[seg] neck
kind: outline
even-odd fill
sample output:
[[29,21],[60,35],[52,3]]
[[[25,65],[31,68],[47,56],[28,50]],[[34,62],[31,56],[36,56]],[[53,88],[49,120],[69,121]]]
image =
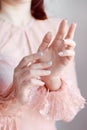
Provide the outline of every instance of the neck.
[[27,2],[22,4],[18,4],[14,6],[13,6],[2,1],[1,12],[2,15],[13,23],[13,24],[20,25],[26,24],[28,22],[32,19],[31,12],[30,13],[31,6],[31,2]]

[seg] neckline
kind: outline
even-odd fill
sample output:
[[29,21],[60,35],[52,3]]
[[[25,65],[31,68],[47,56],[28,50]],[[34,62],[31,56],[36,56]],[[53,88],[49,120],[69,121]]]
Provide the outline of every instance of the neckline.
[[26,24],[22,26],[21,24],[20,26],[13,23],[8,19],[4,18],[6,17],[0,16],[0,20],[12,26],[12,27],[24,30],[26,30],[26,29],[31,27],[36,20],[36,19],[32,17],[31,21],[26,23]]

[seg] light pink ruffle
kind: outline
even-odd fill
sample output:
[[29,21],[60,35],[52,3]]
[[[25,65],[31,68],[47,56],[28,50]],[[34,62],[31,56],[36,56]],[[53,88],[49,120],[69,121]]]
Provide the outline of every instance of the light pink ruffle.
[[31,95],[29,98],[29,107],[32,107],[32,110],[38,110],[41,114],[42,115],[46,117],[47,119],[58,120],[71,121],[81,109],[83,109],[85,104],[85,100],[81,95],[79,89],[68,85],[64,80],[62,80],[62,84],[61,88],[57,91],[53,91],[49,92],[50,91],[45,89],[47,88],[43,87],[40,88],[36,91],[38,92],[31,91]]
[[5,101],[4,103],[4,100],[2,104],[0,104],[0,130],[17,130],[17,121],[19,120],[20,122],[21,113],[21,109],[18,109],[12,110],[12,104],[15,104],[16,103],[16,99],[11,99],[13,100]]
[[16,117],[11,116],[13,117],[8,116],[6,117],[1,117],[0,115],[0,130],[17,130],[16,125]]

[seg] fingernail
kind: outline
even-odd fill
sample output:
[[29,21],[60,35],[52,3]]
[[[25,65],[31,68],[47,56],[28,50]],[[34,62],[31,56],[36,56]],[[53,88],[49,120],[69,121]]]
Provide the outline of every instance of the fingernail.
[[48,38],[52,36],[52,33],[50,32],[47,33]]
[[40,83],[43,85],[45,85],[45,82]]
[[67,44],[67,43],[70,44],[74,44],[75,47],[76,45],[75,41],[74,41],[70,39],[64,39],[64,43]]
[[61,20],[66,23],[69,21],[66,19]]
[[63,56],[64,53],[63,52],[59,52],[58,54],[59,56]]
[[73,24],[76,28],[77,24],[75,21]]
[[50,61],[46,63],[49,65],[52,65],[52,61]]
[[43,56],[43,52],[41,51],[39,51],[38,54],[38,56]]
[[51,73],[50,69],[48,72],[47,70],[47,74],[51,74]]

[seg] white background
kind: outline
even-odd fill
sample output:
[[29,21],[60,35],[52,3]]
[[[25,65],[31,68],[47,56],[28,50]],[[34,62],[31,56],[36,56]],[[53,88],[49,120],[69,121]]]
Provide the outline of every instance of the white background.
[[[77,44],[76,49],[76,65],[77,75],[79,87],[83,96],[87,99],[87,1],[85,0],[45,0],[45,5],[48,16],[58,17],[60,18],[64,18],[69,20],[69,23],[75,21],[73,22],[77,23],[77,28],[75,36],[75,40]],[[80,112],[79,113],[73,121],[69,123],[59,122],[56,123],[57,129],[58,130],[87,130],[87,106],[85,109]]]

